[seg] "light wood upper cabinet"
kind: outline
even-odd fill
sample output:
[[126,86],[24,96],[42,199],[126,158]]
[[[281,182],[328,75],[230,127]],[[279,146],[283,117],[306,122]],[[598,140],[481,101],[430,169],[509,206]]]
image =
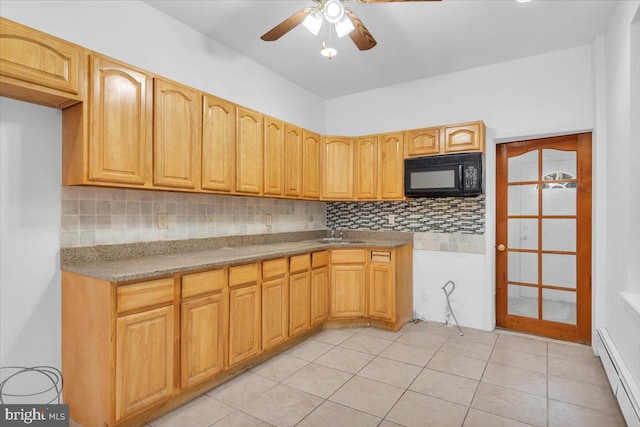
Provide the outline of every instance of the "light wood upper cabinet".
[[152,77],[144,72],[98,55],[93,54],[88,57],[89,71],[87,81],[88,93],[86,102],[66,108],[62,111],[62,185],[103,185],[127,187],[151,187],[153,121],[152,114],[153,84]]
[[200,106],[201,98],[198,91],[157,77],[154,81],[154,185],[159,186],[184,189],[196,189],[199,183],[201,132],[200,122],[201,110]]
[[322,198],[326,199],[345,200],[349,200],[354,198],[354,140],[350,138],[338,137],[322,137]]
[[302,142],[303,134],[301,128],[290,124],[285,124],[285,149],[284,153],[285,161],[285,177],[284,181],[285,185],[284,195],[291,197],[302,197],[303,191],[303,151]]
[[303,129],[303,179],[303,197],[306,198],[318,199],[320,196],[320,176],[321,172],[320,165],[320,155],[321,151],[320,142],[320,136],[317,134]]
[[405,157],[423,156],[435,154],[440,154],[440,140],[441,128],[436,127],[434,128],[429,128],[409,130],[406,133]]
[[485,127],[483,121],[463,124],[444,126],[444,152],[449,153],[475,151],[484,151]]
[[8,97],[56,108],[63,108],[81,101],[83,69],[83,51],[81,47],[33,29],[0,17],[0,96]]
[[284,160],[285,138],[285,127],[284,122],[265,115],[264,120],[264,170],[263,193],[266,195],[273,195],[280,196],[284,194]]
[[117,420],[134,413],[152,404],[170,396],[173,392],[174,342],[174,306],[169,306],[117,318],[116,324],[116,333],[117,341],[116,348],[115,381],[116,390],[115,412]]
[[362,199],[375,200],[378,195],[378,136],[369,136],[367,137],[357,138],[355,142],[356,157],[355,176],[356,181],[355,183],[356,199]]
[[378,144],[379,146],[378,169],[379,173],[379,198],[383,200],[399,200],[404,198],[404,133],[400,133],[386,134],[380,136]]
[[202,163],[202,180],[201,185],[202,189],[230,193],[234,191],[236,132],[236,107],[233,103],[208,95],[203,95]]
[[262,194],[263,188],[263,118],[262,114],[240,107],[236,110],[237,121],[236,154],[236,191],[240,193],[257,194]]

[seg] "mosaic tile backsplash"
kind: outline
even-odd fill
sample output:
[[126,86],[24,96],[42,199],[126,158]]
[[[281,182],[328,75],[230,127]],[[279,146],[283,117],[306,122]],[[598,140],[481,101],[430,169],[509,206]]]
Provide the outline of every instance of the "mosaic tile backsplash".
[[[174,193],[170,192],[62,186],[61,247],[86,246],[183,239],[315,230],[326,228],[326,202],[199,194]],[[168,218],[168,229],[159,229],[157,225],[158,213],[166,213]],[[272,214],[271,226],[266,225],[265,214]]]
[[[429,232],[475,234],[485,234],[485,195],[476,197],[421,198],[405,201],[383,202],[339,202],[327,203],[327,227],[340,229],[385,230],[413,232]],[[389,222],[389,215],[394,215],[394,225]]]

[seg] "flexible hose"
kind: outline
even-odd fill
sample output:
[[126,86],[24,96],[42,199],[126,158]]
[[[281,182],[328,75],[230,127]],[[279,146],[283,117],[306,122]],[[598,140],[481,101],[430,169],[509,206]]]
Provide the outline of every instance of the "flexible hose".
[[[462,330],[458,322],[454,312],[453,312],[449,297],[451,293],[455,290],[455,284],[453,281],[449,281],[445,283],[445,284],[442,288],[445,294],[448,311],[452,316],[455,322],[457,328],[461,337],[462,336],[464,335]],[[451,291],[447,292],[446,288],[450,283],[452,286]]]

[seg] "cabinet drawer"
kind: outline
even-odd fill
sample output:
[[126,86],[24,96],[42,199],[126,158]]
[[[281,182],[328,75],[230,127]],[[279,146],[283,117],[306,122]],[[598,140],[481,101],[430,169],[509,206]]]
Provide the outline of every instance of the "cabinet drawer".
[[230,287],[256,282],[258,278],[258,264],[250,264],[246,265],[231,267],[229,269],[229,285]]
[[370,259],[372,262],[391,263],[392,257],[391,251],[384,251],[372,250]]
[[149,281],[127,285],[121,285],[117,287],[116,302],[117,312],[120,313],[132,310],[160,304],[172,302],[174,297],[174,278],[166,278],[157,280]]
[[189,274],[182,276],[182,299],[223,289],[225,285],[225,273],[224,269],[218,269],[218,270]]
[[364,263],[366,258],[365,257],[365,249],[345,249],[343,250],[333,250],[331,253],[331,263]]
[[263,279],[268,279],[277,277],[285,275],[287,270],[287,265],[286,258],[282,258],[280,259],[270,260],[262,263],[262,275]]
[[320,252],[314,252],[312,255],[312,268],[315,268],[324,266],[328,265],[329,261],[329,251],[322,251]]
[[293,273],[310,269],[310,254],[302,254],[304,255],[292,256],[290,259],[290,272]]

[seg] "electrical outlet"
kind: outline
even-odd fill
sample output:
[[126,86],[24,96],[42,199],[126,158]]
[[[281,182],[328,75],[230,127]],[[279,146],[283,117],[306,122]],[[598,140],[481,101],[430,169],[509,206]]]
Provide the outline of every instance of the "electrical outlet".
[[423,291],[421,295],[421,298],[423,302],[428,302],[428,293],[425,291]]
[[168,227],[168,215],[165,213],[159,213],[157,219],[157,223],[158,229],[167,229]]
[[395,215],[393,214],[389,214],[388,219],[389,224],[391,225],[395,225]]
[[269,227],[272,226],[272,214],[266,213],[265,214],[265,225]]

